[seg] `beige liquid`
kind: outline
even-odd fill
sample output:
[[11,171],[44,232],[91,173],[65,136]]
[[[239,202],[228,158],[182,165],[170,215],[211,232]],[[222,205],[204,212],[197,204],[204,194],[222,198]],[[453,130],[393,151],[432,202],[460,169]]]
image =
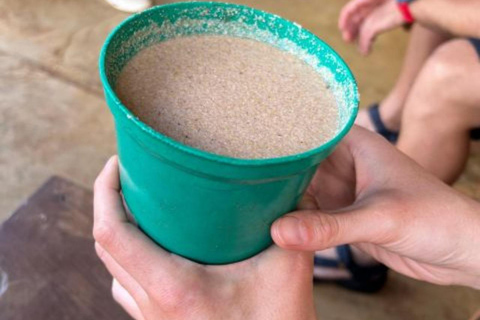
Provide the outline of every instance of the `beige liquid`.
[[270,158],[300,153],[319,146],[333,137],[338,130],[338,111],[334,97],[319,74],[311,67],[293,55],[257,41],[223,36],[193,36],[173,39],[154,45],[143,50],[127,63],[117,81],[116,91],[122,102],[140,119],[156,130],[184,144],[213,153],[239,158]]

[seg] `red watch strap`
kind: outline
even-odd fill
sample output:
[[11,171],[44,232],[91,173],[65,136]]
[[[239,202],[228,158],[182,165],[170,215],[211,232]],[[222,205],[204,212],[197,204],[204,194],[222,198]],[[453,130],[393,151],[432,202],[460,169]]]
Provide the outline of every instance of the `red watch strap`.
[[410,24],[414,22],[415,20],[410,10],[409,3],[407,2],[397,2],[398,7],[406,23]]

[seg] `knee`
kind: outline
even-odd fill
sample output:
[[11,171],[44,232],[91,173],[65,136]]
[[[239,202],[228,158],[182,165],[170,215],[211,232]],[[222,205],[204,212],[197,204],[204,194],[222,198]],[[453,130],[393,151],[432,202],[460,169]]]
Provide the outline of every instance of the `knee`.
[[451,89],[456,89],[455,84],[463,77],[468,76],[468,64],[463,58],[465,51],[470,49],[468,43],[464,40],[458,40],[450,41],[442,45],[436,50],[432,54],[425,65],[423,72],[424,72],[427,79],[430,79],[430,85],[439,95],[439,97],[447,97],[452,96],[453,90]]
[[415,83],[407,100],[406,111],[406,116],[419,120],[427,120],[431,121],[436,119],[448,117],[453,112],[458,111],[458,108],[451,108],[452,105],[459,106],[465,97],[465,94],[459,84],[465,81],[464,79],[469,76],[468,67],[468,63],[469,59],[464,59],[465,55],[470,53],[465,50],[470,50],[468,43],[464,40],[452,40],[441,46],[429,57]]

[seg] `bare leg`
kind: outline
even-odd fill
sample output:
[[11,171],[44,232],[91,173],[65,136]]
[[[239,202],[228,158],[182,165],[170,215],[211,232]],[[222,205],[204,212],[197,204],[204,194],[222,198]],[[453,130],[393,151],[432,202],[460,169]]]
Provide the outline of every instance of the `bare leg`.
[[[395,85],[389,93],[381,103],[379,109],[381,117],[387,128],[391,130],[399,131],[403,107],[410,89],[423,65],[433,51],[449,38],[447,36],[430,30],[425,28],[417,24],[412,27],[409,43],[401,72]],[[362,110],[359,114],[356,123],[374,131],[373,127],[366,110]]]
[[425,64],[418,76],[407,99],[402,119],[402,128],[398,142],[397,147],[412,158],[429,171],[447,183],[453,183],[462,172],[467,159],[470,144],[469,137],[470,129],[480,125],[480,63],[478,55],[470,43],[463,39],[447,41],[433,53]]

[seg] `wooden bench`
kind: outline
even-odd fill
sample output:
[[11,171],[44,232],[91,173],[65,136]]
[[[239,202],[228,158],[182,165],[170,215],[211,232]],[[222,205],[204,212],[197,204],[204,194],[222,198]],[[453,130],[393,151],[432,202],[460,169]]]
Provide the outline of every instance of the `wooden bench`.
[[92,192],[59,177],[53,177],[48,181],[34,194],[6,221],[0,227],[0,320],[72,320],[131,319],[112,299],[110,289],[112,279],[95,253],[92,232],[93,215]]

